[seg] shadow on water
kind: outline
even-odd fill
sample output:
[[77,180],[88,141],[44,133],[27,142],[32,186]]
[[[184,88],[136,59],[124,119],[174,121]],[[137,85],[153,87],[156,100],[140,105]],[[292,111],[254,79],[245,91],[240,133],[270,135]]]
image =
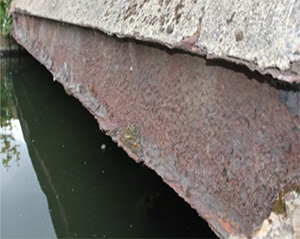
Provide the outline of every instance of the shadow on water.
[[52,77],[48,71],[32,58],[23,58],[21,63],[12,63],[8,72],[13,72],[12,76],[14,96],[18,117],[20,121],[32,163],[40,185],[47,198],[49,210],[57,237],[62,238],[82,238],[125,237],[129,238],[138,237],[164,237],[215,238],[215,235],[193,209],[186,203],[152,171],[141,164],[137,164],[108,137],[100,131],[96,122],[77,100],[66,94],[61,85],[52,81]]

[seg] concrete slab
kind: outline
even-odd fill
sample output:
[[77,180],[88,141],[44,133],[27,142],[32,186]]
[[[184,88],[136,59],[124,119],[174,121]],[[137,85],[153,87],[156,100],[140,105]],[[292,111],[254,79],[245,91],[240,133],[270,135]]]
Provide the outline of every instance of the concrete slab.
[[263,74],[270,74],[274,77],[289,82],[300,82],[300,19],[299,15],[300,9],[300,0],[268,0],[264,1],[256,0],[227,1],[219,0],[196,0],[192,1],[182,0],[154,0],[132,1],[117,0],[113,1],[69,0],[14,0],[12,11],[25,13],[31,15],[73,24],[98,29],[110,35],[115,35],[119,37],[129,37],[145,41],[156,42],[172,48],[179,48],[212,58],[219,58],[246,65],[252,70],[257,70]]

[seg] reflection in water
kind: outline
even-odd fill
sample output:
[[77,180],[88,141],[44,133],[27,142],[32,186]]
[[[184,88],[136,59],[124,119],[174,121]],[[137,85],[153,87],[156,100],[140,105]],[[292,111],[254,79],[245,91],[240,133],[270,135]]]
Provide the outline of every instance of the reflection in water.
[[[35,61],[27,59],[20,65],[13,65],[19,71],[12,75],[13,85],[18,118],[21,123],[26,145],[21,143],[17,139],[16,144],[20,144],[20,157],[18,169],[25,168],[24,147],[28,150],[34,170],[34,176],[38,178],[39,186],[47,197],[47,204],[42,208],[31,209],[36,212],[41,212],[46,210],[52,222],[41,219],[48,229],[38,230],[40,239],[42,230],[50,239],[55,234],[60,238],[89,238],[120,237],[135,238],[148,237],[184,237],[211,238],[215,236],[207,226],[189,206],[181,199],[152,171],[141,164],[137,164],[112,142],[110,138],[101,133],[95,120],[81,105],[78,101],[67,95],[59,84],[53,82],[49,73]],[[5,225],[13,224],[10,218],[10,208],[3,212]],[[5,229],[2,233],[9,237],[21,237]],[[39,204],[31,198],[29,204],[35,207]],[[4,198],[4,190],[1,186],[1,192]],[[6,175],[11,173],[13,165]],[[29,198],[23,197],[21,200],[25,201]],[[51,231],[53,225],[56,232]],[[8,179],[3,183],[8,185]],[[6,200],[10,200],[5,194]],[[6,205],[8,209],[12,205]]]
[[1,124],[0,134],[1,134],[0,140],[1,150],[1,157],[3,154],[4,158],[2,159],[2,163],[4,167],[7,171],[11,166],[11,162],[14,158],[16,164],[19,165],[20,156],[20,152],[18,150],[20,146],[20,145],[16,143],[16,140],[14,136],[17,132],[13,132],[17,130],[17,125],[15,124],[19,123],[18,121],[14,120],[9,120],[11,121],[6,121],[5,124]]
[[16,134],[16,124],[17,122],[12,119],[16,119],[16,110],[15,105],[13,99],[13,87],[12,83],[11,76],[4,75],[1,78],[1,95],[0,93],[1,99],[1,125],[0,134],[1,156],[3,156],[2,161],[3,166],[8,170],[11,165],[11,161],[14,160],[17,164],[20,159],[20,153],[18,150],[19,145],[17,144],[15,139],[13,136],[13,130]]
[[[31,162],[28,153],[25,141],[23,137],[20,122],[15,119],[10,122],[12,129],[10,136],[12,140],[18,147],[18,153],[22,159],[16,165],[13,161],[9,165],[9,171],[5,163],[1,169],[1,238],[54,238],[56,237],[52,222],[48,211],[47,200],[39,184]],[[1,159],[6,156],[7,154],[1,153],[0,157]]]

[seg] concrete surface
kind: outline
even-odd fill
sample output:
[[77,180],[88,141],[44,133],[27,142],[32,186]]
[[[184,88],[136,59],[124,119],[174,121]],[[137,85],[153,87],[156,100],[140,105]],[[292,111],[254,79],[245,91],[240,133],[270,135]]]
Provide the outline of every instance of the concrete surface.
[[243,0],[239,1],[231,0],[204,0],[200,1],[174,0],[145,0],[141,1],[121,0],[110,1],[82,0],[14,0],[12,11],[25,13],[31,15],[87,27],[98,29],[110,35],[133,38],[145,41],[159,43],[172,48],[179,48],[212,58],[219,58],[245,65],[252,70],[257,70],[263,74],[270,74],[274,77],[289,82],[300,82],[300,0],[268,0],[264,1],[256,0]]
[[270,215],[281,191],[294,184],[300,185],[300,121],[297,115],[300,103],[299,92],[287,85],[279,85],[270,77],[265,77],[233,64],[226,64],[222,61],[207,61],[197,56],[146,45],[132,40],[109,37],[99,31],[15,13],[13,37],[52,72],[54,79],[60,82],[68,93],[79,99],[82,103],[94,116],[102,129],[116,141],[133,159],[146,165],[151,168],[204,218],[221,238],[252,237]]

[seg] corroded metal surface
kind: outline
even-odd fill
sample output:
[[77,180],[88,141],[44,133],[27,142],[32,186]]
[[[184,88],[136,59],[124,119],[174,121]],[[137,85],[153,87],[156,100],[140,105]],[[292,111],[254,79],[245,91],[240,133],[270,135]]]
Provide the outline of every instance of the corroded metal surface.
[[216,233],[222,238],[239,235],[251,236],[269,215],[281,190],[292,184],[300,184],[300,143],[299,138],[300,126],[299,117],[292,112],[299,104],[299,100],[288,105],[290,94],[279,90],[269,84],[271,79],[248,72],[235,71],[235,65],[221,65],[217,62],[208,62],[199,57],[144,45],[135,41],[115,39],[97,31],[15,13],[14,30],[13,34],[16,40],[51,71],[55,79],[63,84],[67,92],[79,99],[98,121],[101,129],[105,130],[128,154],[138,162],[142,162],[154,170],[207,221]]
[[257,70],[264,74],[271,74],[275,77],[289,82],[300,81],[300,20],[299,16],[300,6],[300,1],[290,0],[281,1],[277,0],[250,0],[233,1],[215,0],[190,1],[182,0],[161,0],[125,1],[121,0],[109,1],[71,0],[13,0],[13,11],[23,12],[27,14],[93,28],[99,29],[109,34],[114,34],[120,37],[131,37],[137,39],[161,43],[172,48],[180,48],[200,54],[206,55],[210,58],[221,58],[241,64],[245,64],[251,69]]

